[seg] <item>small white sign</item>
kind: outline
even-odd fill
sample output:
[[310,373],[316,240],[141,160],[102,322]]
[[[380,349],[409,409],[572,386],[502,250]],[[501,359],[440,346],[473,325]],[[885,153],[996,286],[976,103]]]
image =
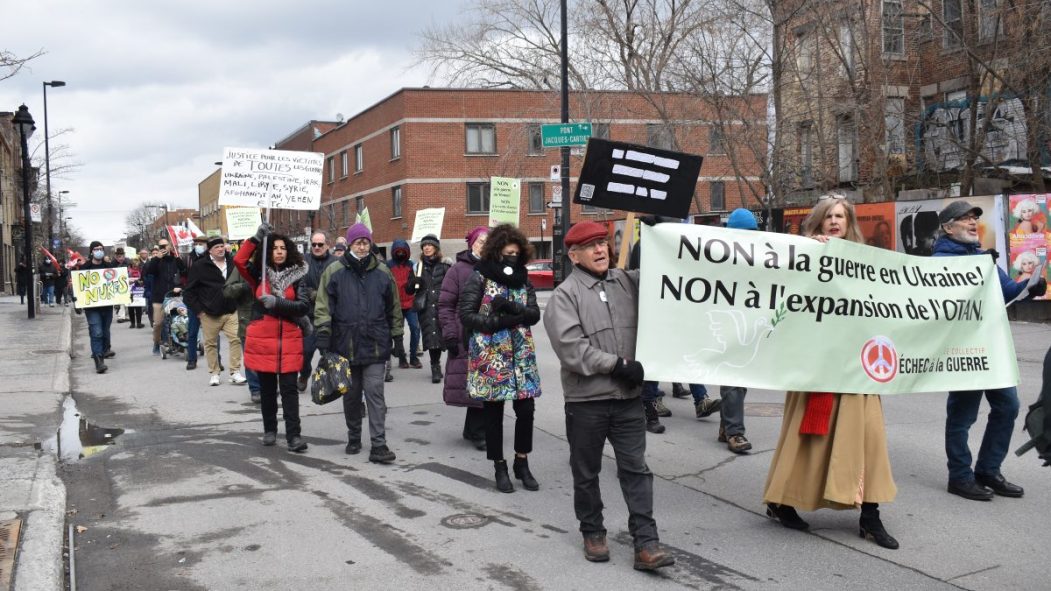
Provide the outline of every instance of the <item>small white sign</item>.
[[550,181],[561,181],[561,165],[552,165],[550,172]]
[[281,209],[318,210],[320,206],[324,155],[320,153],[278,150],[265,150],[241,148],[225,148],[220,183],[219,204]]
[[541,222],[541,229],[544,231],[548,230],[547,229],[547,219],[542,217]]
[[411,242],[416,243],[420,241],[423,237],[429,234],[433,234],[440,239],[445,211],[444,207],[440,208],[431,208],[418,210],[416,213],[413,230],[411,238]]
[[42,216],[41,205],[33,203],[35,204],[30,204],[30,212],[31,222],[36,223],[42,222]]
[[552,203],[562,203],[562,189],[561,185],[554,185],[552,188]]
[[261,223],[261,214],[259,208],[255,207],[232,207],[228,206],[223,209],[225,209],[228,237],[229,240],[241,240],[254,235]]

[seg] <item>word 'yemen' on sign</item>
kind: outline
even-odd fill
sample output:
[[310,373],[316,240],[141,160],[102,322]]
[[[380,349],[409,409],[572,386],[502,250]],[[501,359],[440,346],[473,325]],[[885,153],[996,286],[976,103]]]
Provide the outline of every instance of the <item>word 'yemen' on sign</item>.
[[324,157],[321,153],[275,150],[265,150],[241,148],[225,148],[220,183],[219,204],[281,209],[316,210],[320,207],[321,189]]

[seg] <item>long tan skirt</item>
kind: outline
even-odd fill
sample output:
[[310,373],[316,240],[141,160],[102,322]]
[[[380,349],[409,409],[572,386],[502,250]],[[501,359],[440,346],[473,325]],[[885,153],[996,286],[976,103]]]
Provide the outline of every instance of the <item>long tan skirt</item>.
[[885,503],[893,500],[896,494],[887,448],[881,401],[879,395],[835,394],[828,435],[800,435],[799,431],[806,405],[806,392],[787,392],[783,422],[778,444],[773,456],[764,492],[764,502],[789,505],[801,510],[810,511],[820,508],[847,509],[858,507],[862,502]]

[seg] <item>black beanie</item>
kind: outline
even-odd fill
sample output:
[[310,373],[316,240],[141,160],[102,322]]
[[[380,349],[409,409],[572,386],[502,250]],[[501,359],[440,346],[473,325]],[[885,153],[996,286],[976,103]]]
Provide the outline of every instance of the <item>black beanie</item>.
[[93,250],[97,247],[103,247],[104,249],[104,245],[101,242],[96,240],[97,241],[92,241],[89,246],[89,250]]

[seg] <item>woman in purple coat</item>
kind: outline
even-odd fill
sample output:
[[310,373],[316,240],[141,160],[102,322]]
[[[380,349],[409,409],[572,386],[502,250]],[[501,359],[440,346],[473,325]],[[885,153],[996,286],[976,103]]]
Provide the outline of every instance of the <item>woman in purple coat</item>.
[[483,404],[467,395],[466,381],[467,375],[467,349],[458,310],[461,290],[474,271],[489,231],[488,227],[480,226],[471,230],[466,237],[468,249],[458,253],[455,264],[447,272],[442,282],[438,308],[438,315],[445,347],[448,353],[443,392],[443,399],[447,405],[467,407],[462,436],[473,443],[478,450],[486,450]]

